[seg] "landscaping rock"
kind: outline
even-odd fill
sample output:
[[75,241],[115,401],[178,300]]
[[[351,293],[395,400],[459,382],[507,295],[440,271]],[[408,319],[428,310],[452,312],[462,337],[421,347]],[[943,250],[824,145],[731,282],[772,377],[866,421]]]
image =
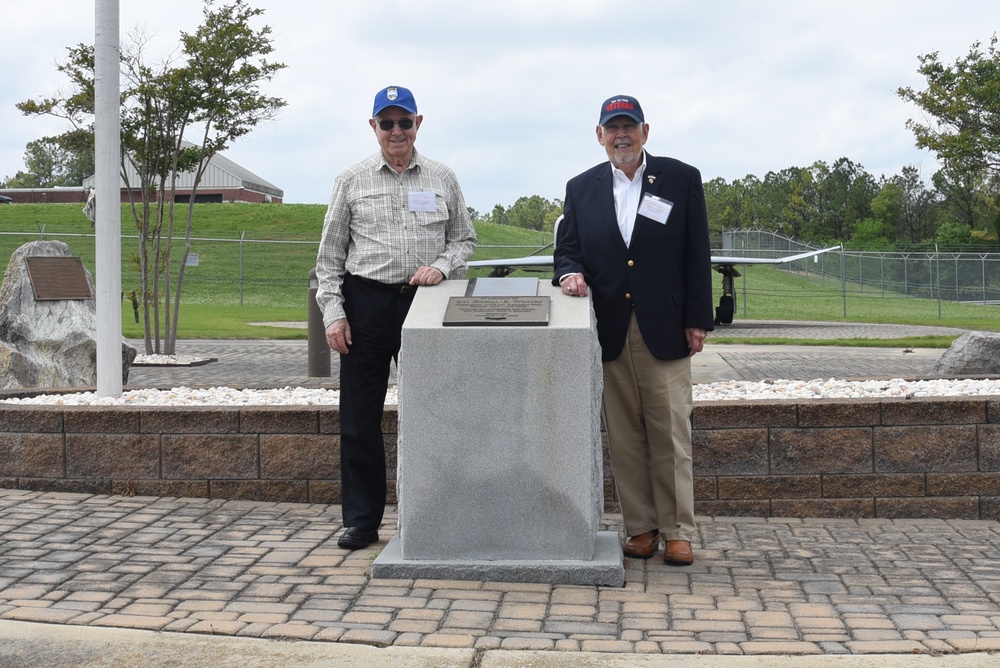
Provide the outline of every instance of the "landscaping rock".
[[934,367],[934,373],[943,376],[1000,374],[1000,333],[972,331],[965,334],[954,341],[949,349],[944,352]]
[[[32,287],[25,258],[32,256],[71,256],[69,245],[59,241],[36,241],[21,246],[12,255],[0,287],[0,389],[95,387],[97,378],[96,304],[94,299],[36,300]],[[136,350],[122,342],[122,371],[123,383],[127,381],[130,366],[136,355]],[[93,278],[85,269],[86,277],[93,294]]]

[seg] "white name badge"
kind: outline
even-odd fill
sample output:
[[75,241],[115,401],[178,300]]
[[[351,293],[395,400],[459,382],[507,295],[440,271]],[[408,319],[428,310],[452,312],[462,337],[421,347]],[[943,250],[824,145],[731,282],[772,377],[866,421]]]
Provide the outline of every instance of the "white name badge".
[[666,224],[674,203],[646,192],[643,198],[638,209],[638,214],[653,220],[661,224]]
[[437,212],[435,192],[410,191],[408,197],[409,211],[414,212]]

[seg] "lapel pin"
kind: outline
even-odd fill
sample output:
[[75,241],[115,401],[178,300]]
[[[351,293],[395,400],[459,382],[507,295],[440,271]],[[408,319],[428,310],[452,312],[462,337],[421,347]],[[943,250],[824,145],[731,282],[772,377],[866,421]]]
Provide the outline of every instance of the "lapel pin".
[[648,182],[651,186],[652,185],[656,177],[654,176],[656,175],[650,175],[646,178],[648,178]]

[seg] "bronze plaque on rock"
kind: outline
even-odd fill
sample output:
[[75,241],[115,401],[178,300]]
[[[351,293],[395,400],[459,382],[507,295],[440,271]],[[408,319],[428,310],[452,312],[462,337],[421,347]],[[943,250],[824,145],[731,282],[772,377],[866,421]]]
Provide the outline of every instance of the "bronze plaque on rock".
[[546,296],[534,297],[450,297],[442,326],[545,326],[549,325],[550,297]]
[[27,256],[25,259],[29,277],[36,300],[85,300],[94,298],[81,258],[74,256]]

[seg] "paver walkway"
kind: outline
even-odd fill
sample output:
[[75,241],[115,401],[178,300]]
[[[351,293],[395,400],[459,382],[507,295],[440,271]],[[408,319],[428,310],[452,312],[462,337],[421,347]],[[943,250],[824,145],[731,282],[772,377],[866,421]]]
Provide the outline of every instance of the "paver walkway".
[[[339,506],[0,491],[0,619],[250,637],[365,643],[379,646],[538,650],[623,653],[754,654],[945,653],[1000,650],[1000,525],[990,521],[700,518],[696,565],[670,568],[656,558],[646,561],[627,559],[624,588],[425,580],[368,580],[367,570],[380,545],[351,553],[335,546],[340,527]],[[396,517],[390,514],[380,534],[384,541],[391,537]],[[620,516],[607,515],[605,526],[620,530]]]

